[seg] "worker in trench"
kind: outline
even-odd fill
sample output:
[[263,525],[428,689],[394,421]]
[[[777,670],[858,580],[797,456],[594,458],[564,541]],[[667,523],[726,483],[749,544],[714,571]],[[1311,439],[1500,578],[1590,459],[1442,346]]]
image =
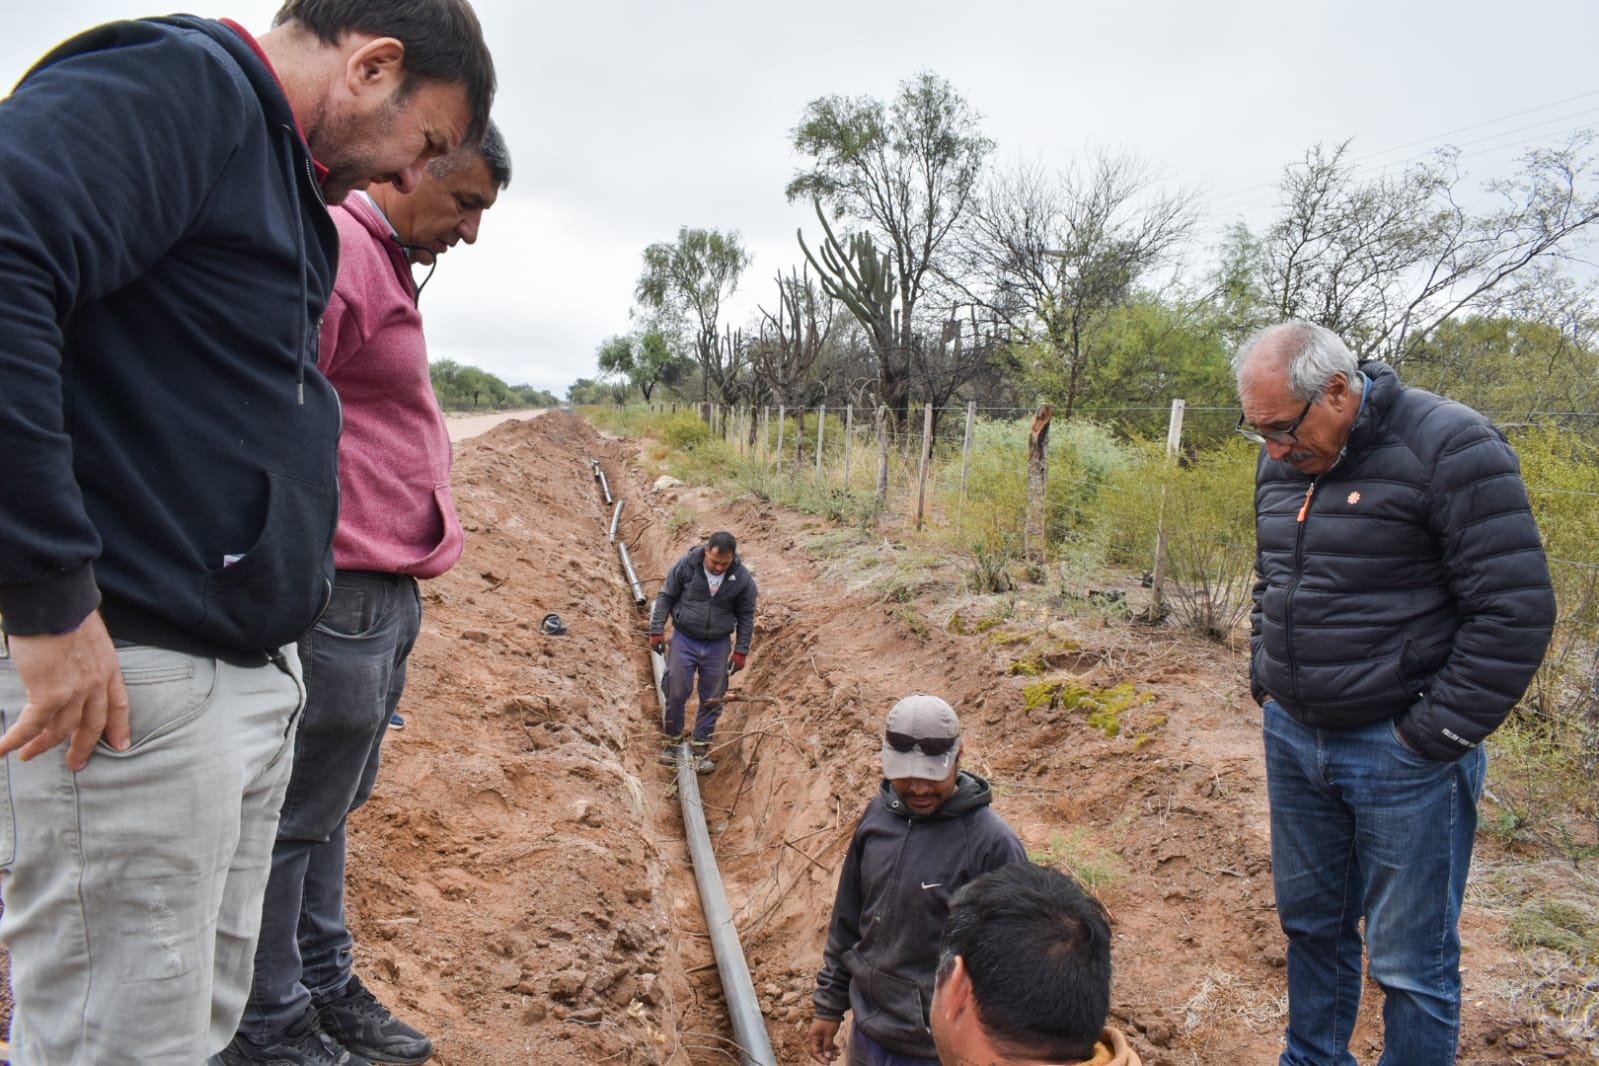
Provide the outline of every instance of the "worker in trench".
[[[664,688],[662,764],[673,766],[684,734],[686,706],[698,678],[699,705],[690,741],[696,769],[701,774],[711,773],[715,764],[709,753],[731,674],[744,669],[752,640],[758,592],[755,579],[738,555],[736,538],[728,531],[713,532],[704,545],[693,547],[671,568],[656,598],[647,639],[653,652],[668,656]],[[668,646],[664,628],[669,617],[673,625],[673,637]]]
[[981,776],[958,768],[963,748],[960,720],[948,702],[934,695],[916,694],[901,700],[889,711],[881,753],[884,780],[857,825],[841,873],[814,997],[815,1015],[807,1038],[810,1056],[825,1066],[841,1054],[836,1038],[846,1009],[855,1015],[846,1058],[848,1066],[921,1066],[938,1062],[927,1009],[933,997],[941,934],[955,894],[981,874],[1027,858],[1018,834],[991,808],[992,788]]

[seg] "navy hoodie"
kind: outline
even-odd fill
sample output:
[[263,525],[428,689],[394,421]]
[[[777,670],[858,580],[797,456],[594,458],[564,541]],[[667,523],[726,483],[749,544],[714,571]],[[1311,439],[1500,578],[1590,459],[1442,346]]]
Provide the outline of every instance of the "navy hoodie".
[[894,1054],[925,1059],[937,1058],[928,1023],[940,938],[953,896],[967,883],[986,872],[1027,858],[1016,832],[991,808],[992,790],[986,779],[961,769],[954,794],[928,817],[912,813],[886,779],[858,823],[842,869],[814,999],[817,1017],[840,1020],[846,1008],[854,1011],[855,1025]]
[[243,35],[220,22],[182,17],[110,23],[68,41],[42,60],[0,106],[0,521],[0,617],[11,634],[59,633],[74,628],[98,601],[113,637],[251,663],[310,628],[326,602],[332,572],[331,543],[338,512],[336,449],[340,420],[337,397],[315,368],[317,328],[336,273],[338,239],[292,111],[274,74]]

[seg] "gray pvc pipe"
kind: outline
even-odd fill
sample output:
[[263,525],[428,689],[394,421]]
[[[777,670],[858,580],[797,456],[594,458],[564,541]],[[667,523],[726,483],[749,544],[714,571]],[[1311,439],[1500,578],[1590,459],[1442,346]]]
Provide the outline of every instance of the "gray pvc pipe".
[[625,574],[629,581],[633,598],[636,606],[641,607],[645,605],[647,598],[640,580],[635,569],[625,543],[618,541],[616,545]]
[[[695,770],[687,740],[677,745],[677,783],[684,824],[698,888],[738,1048],[741,1066],[776,1066],[776,1060],[734,924],[706,824]],[[650,653],[658,700],[664,710],[665,655]]]
[[617,539],[620,515],[625,501],[617,499],[610,527],[609,534],[609,538],[612,543],[616,543]]

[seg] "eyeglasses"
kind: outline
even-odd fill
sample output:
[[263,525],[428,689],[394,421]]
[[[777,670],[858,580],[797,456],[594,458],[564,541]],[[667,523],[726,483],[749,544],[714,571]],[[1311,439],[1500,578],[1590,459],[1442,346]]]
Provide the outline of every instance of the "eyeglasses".
[[919,738],[891,731],[887,731],[885,735],[886,742],[893,751],[901,753],[909,753],[914,750],[919,750],[925,755],[937,757],[947,753],[959,744],[959,737]]
[[1286,428],[1271,430],[1262,429],[1246,422],[1246,415],[1241,413],[1235,429],[1240,435],[1258,444],[1264,444],[1268,441],[1283,444],[1297,443],[1296,432],[1308,414],[1315,401],[1307,401],[1299,415]]

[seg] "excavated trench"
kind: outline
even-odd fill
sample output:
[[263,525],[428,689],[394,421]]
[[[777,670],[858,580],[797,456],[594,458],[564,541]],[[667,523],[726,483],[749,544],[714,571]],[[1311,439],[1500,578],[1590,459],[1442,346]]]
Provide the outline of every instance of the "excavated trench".
[[[1267,1060],[1279,1050],[1283,956],[1271,898],[1257,719],[1242,699],[1242,661],[1226,651],[1102,619],[960,596],[954,580],[918,599],[887,601],[870,576],[907,563],[889,541],[854,540],[764,502],[685,487],[656,488],[634,442],[603,437],[577,417],[552,414],[503,425],[461,447],[452,484],[469,539],[462,564],[425,587],[426,620],[412,663],[404,731],[390,734],[376,796],[351,822],[350,905],[359,969],[387,1002],[434,1036],[443,1066],[561,1063],[731,1064],[743,1058],[690,860],[676,778],[656,761],[660,727],[643,610],[609,537],[613,528],[648,596],[680,553],[716,529],[732,529],[762,589],[753,652],[721,719],[715,773],[697,780],[709,838],[776,1063],[802,1065],[811,993],[840,864],[858,816],[878,785],[877,739],[885,710],[909,691],[940,692],[962,712],[969,767],[995,782],[998,807],[1035,856],[1089,876],[1114,917],[1118,974],[1112,1014],[1151,1066]],[[1492,920],[1473,912],[1465,924],[1473,959],[1461,1063],[1504,1063],[1488,1040],[1519,1032],[1536,1047],[1543,1038],[1496,989],[1496,968],[1507,966]],[[1063,699],[1029,699],[1039,681],[1069,676],[1082,692],[1105,693],[1130,685],[1113,736]],[[1374,992],[1363,1008],[1355,1052],[1371,1059],[1381,1002]],[[567,624],[564,636],[540,629],[551,611]]]
[[[964,596],[950,566],[914,595],[878,575],[905,575],[919,561],[884,537],[866,539],[755,500],[682,487],[656,489],[634,442],[605,438],[577,417],[551,414],[502,425],[460,447],[452,488],[469,537],[463,562],[423,588],[426,613],[403,708],[410,725],[389,735],[375,797],[351,819],[348,899],[359,971],[387,1003],[435,1038],[437,1066],[625,1063],[724,1066],[742,1058],[692,869],[674,773],[658,764],[658,711],[640,603],[684,550],[718,528],[732,529],[762,588],[754,650],[719,726],[716,772],[698,781],[706,828],[777,1064],[801,1066],[814,980],[840,863],[860,812],[878,785],[877,737],[888,706],[910,691],[939,692],[962,713],[966,765],[994,782],[997,806],[1039,861],[1057,863],[1089,881],[1112,914],[1117,975],[1111,1011],[1149,1066],[1269,1061],[1280,1051],[1283,946],[1272,904],[1258,714],[1245,697],[1242,657],[1057,601]],[[1525,1000],[1527,962],[1506,947],[1501,919],[1469,900],[1462,924],[1467,963],[1461,1065],[1592,1061]],[[1352,1048],[1363,1062],[1380,1050],[1380,992],[1369,984]],[[637,592],[608,540],[613,525],[635,568]],[[552,611],[567,624],[564,636],[540,628]]]

